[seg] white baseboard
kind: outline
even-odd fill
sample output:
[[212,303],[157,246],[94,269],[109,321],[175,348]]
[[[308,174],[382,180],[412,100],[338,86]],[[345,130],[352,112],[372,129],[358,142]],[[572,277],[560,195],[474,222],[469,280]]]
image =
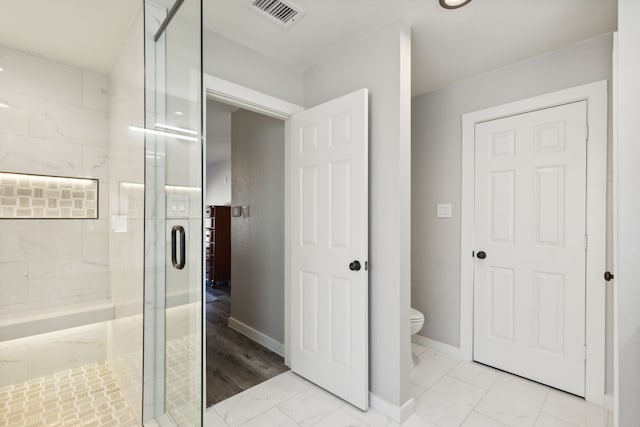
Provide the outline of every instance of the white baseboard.
[[395,405],[372,393],[370,393],[370,407],[376,410],[396,422],[401,424],[409,418],[415,411],[415,400],[411,398],[401,406]]
[[461,349],[453,346],[418,335],[412,335],[412,342],[427,348],[431,350],[437,351],[459,359],[464,360]]
[[228,327],[242,334],[265,347],[284,358],[284,344],[247,325],[236,319],[229,317],[228,320]]

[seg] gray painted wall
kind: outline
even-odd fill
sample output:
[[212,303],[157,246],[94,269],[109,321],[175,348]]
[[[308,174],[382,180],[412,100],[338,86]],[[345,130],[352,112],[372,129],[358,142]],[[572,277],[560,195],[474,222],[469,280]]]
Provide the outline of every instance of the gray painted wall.
[[[461,114],[604,79],[612,79],[612,36],[608,34],[556,51],[456,83],[437,91],[413,98],[412,109],[412,207],[412,305],[425,314],[425,324],[420,335],[454,346],[459,346],[460,315],[460,261],[461,139]],[[608,325],[607,390],[612,391],[612,346],[612,294],[609,288],[607,301],[608,313]],[[436,203],[453,203],[453,219],[435,219]],[[611,246],[608,251],[611,260]]]
[[244,110],[238,110],[232,114],[232,195],[233,205],[249,205],[249,218],[232,218],[231,241],[232,251],[231,294],[231,316],[277,341],[284,343],[284,140],[284,122]]
[[203,57],[203,68],[206,73],[282,99],[298,105],[302,104],[303,95],[302,72],[294,68],[262,55],[246,47],[228,39],[222,35],[205,29],[203,33],[203,48],[206,53]]
[[629,427],[638,426],[640,414],[640,262],[640,202],[638,196],[640,192],[640,130],[637,123],[640,112],[640,59],[638,53],[640,49],[640,3],[636,0],[619,0],[618,71],[617,107],[618,117],[617,176],[618,202],[617,267],[615,285],[617,296],[617,317],[618,333],[617,337],[619,382],[616,387],[617,404],[616,413],[619,427]]
[[370,268],[369,277],[370,299],[370,390],[377,396],[394,405],[402,405],[410,399],[409,376],[411,367],[409,317],[410,295],[410,203],[411,176],[410,171],[411,144],[410,139],[410,65],[410,29],[406,23],[398,21],[379,30],[368,38],[337,53],[333,59],[324,64],[312,68],[304,73],[304,106],[311,107],[362,88],[368,88],[370,92],[369,153],[369,220]]

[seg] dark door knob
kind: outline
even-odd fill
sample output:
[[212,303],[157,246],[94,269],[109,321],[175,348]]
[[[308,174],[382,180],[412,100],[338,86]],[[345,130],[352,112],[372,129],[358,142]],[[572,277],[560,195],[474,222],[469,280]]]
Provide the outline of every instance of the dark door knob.
[[614,274],[608,271],[607,270],[604,274],[604,278],[606,282],[610,281],[614,279]]
[[349,265],[349,269],[352,271],[358,271],[361,269],[361,265],[359,261],[356,260],[356,261],[351,262]]
[[485,259],[486,257],[486,252],[482,251],[479,251],[477,254],[477,258],[481,259]]

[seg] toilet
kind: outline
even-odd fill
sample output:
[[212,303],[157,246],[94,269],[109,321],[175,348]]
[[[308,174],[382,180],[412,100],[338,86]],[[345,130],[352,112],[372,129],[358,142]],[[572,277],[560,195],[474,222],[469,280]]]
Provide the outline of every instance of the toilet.
[[419,311],[411,307],[410,312],[410,319],[411,331],[411,335],[418,333],[422,329],[424,322],[424,314]]
[[[415,335],[417,333],[422,329],[424,322],[424,317],[423,313],[411,307],[410,312],[410,327],[411,335]],[[419,362],[419,358],[414,354],[412,352],[412,366],[415,366]]]

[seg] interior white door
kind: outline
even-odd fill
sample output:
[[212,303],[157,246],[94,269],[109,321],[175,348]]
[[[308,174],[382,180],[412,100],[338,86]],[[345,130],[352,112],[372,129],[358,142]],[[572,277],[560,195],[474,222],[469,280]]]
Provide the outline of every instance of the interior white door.
[[291,368],[295,372],[363,410],[368,408],[368,203],[368,91],[363,89],[294,115],[290,121],[291,209]]
[[583,101],[477,124],[475,130],[475,231],[474,306],[474,360],[481,362],[580,396],[585,394],[585,258],[587,106]]

